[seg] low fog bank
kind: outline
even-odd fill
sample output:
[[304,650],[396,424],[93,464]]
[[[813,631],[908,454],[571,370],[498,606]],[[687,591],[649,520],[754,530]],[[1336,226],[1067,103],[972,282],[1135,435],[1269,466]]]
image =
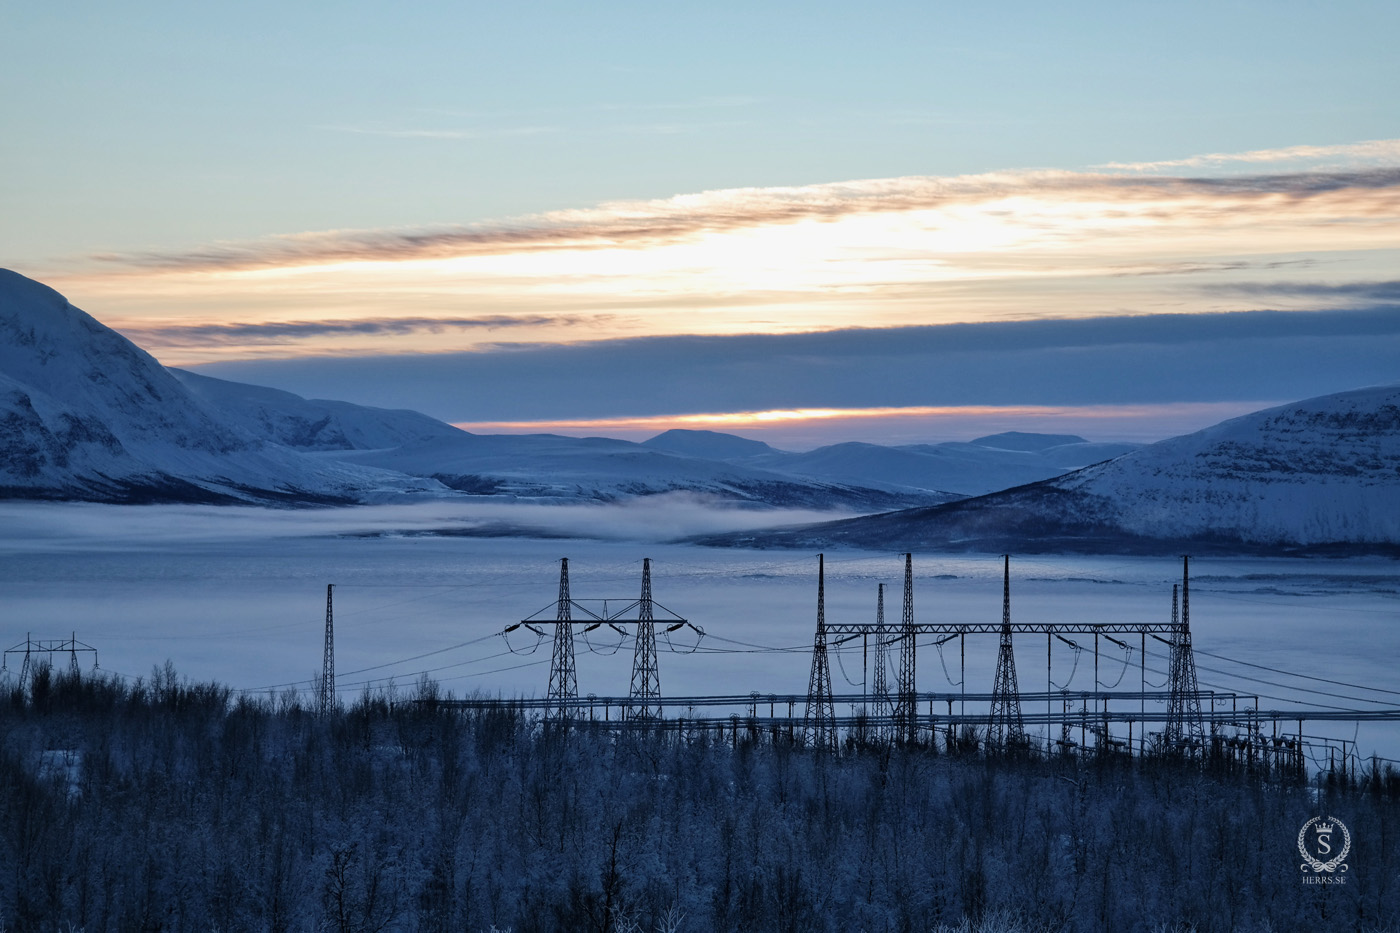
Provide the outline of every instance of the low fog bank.
[[852,512],[793,509],[759,509],[685,491],[609,503],[545,503],[491,500],[456,501],[302,510],[223,506],[169,505],[143,506],[77,503],[0,502],[0,549],[27,551],[152,546],[173,543],[216,543],[278,538],[417,535],[504,536],[662,542],[697,535],[763,529],[850,517]]

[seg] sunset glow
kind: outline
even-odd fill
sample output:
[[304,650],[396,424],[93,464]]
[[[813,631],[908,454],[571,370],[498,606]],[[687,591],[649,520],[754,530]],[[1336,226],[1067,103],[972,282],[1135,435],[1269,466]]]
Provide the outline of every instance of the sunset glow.
[[[927,5],[790,7],[785,4],[444,6],[421,15],[371,3],[337,11],[269,6],[252,13],[143,3],[118,7],[26,4],[0,34],[0,83],[7,91],[0,265],[49,285],[167,365],[321,398],[416,411],[486,429],[641,433],[686,424],[811,439],[952,436],[1060,425],[1151,439],[1204,422],[1177,406],[1283,400],[1400,378],[1400,118],[1394,104],[1400,7],[1378,3],[1281,9],[1218,3],[1198,17],[1147,5]],[[1094,405],[1122,413],[1093,420]]]
[[1263,268],[1273,282],[1301,283],[1380,279],[1400,252],[1400,169],[1357,168],[1353,172],[1194,179],[1136,173],[1025,172],[944,178],[899,178],[785,189],[720,190],[655,201],[614,203],[462,228],[312,233],[190,251],[100,256],[53,280],[79,301],[101,300],[108,320],[171,364],[188,365],[232,358],[355,355],[382,347],[380,324],[395,328],[395,353],[471,352],[514,343],[566,343],[640,336],[793,333],[859,326],[891,327],[1031,317],[1074,317],[1255,309],[1258,301],[1215,286],[1246,281]]
[[671,429],[726,431],[796,449],[815,446],[834,435],[844,439],[904,443],[962,439],[1003,431],[1035,429],[1048,432],[1089,434],[1095,437],[1137,441],[1156,439],[1166,424],[1169,430],[1184,433],[1273,404],[1264,400],[1238,403],[1182,403],[1149,405],[1019,406],[924,406],[691,413],[665,416],[526,421],[460,422],[455,426],[473,433],[596,435],[641,440]]

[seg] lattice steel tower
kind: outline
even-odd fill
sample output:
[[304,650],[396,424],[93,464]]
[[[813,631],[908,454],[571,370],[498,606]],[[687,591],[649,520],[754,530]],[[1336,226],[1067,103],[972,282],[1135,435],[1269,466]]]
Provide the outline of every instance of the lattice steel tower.
[[804,740],[809,747],[834,752],[837,748],[837,739],[832,685],[827,651],[824,609],[824,555],[819,554],[819,571],[816,633],[814,643],[807,701],[804,719]]
[[1026,745],[1026,739],[1020,704],[1011,629],[1009,578],[1009,555],[1005,555],[1003,613],[997,667],[994,682],[988,738],[989,746],[1010,748]]
[[655,719],[661,716],[659,672],[655,634],[650,565],[650,558],[644,558],[641,596],[638,605],[638,617],[631,684],[629,692],[629,719]]
[[1170,653],[1169,705],[1165,736],[1168,748],[1188,751],[1203,749],[1205,738],[1196,669],[1189,626],[1189,556],[1183,556],[1183,580],[1181,586],[1181,610],[1179,620],[1177,614],[1176,586],[1173,590],[1173,606],[1172,623],[1175,630]]
[[571,613],[572,604],[569,591],[568,558],[562,558],[556,617],[556,622],[547,699],[556,702],[551,711],[554,717],[560,719],[570,718],[574,712],[571,702],[577,699],[577,684]]
[[916,650],[916,641],[914,629],[912,553],[906,553],[904,579],[903,602],[900,636],[901,642],[899,666],[897,681],[897,707],[895,713],[897,736],[899,740],[912,743],[917,739]]
[[326,611],[323,656],[323,670],[318,701],[318,710],[321,715],[327,715],[335,708],[337,701],[334,646],[333,619],[333,584],[327,584]]
[[877,724],[874,729],[877,739],[883,742],[889,740],[890,734],[887,718],[892,713],[887,678],[888,652],[888,632],[885,625],[884,602],[885,583],[879,583],[878,588],[876,624],[874,633],[876,646],[874,663],[873,706],[873,716]]

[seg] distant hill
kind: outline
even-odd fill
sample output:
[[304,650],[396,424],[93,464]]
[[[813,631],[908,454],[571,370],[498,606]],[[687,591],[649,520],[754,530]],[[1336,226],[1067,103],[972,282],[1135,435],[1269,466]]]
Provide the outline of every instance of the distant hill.
[[384,451],[348,452],[341,455],[346,461],[428,477],[467,493],[528,498],[575,499],[606,501],[672,492],[694,492],[751,504],[871,512],[906,507],[912,503],[937,503],[956,499],[955,495],[921,490],[888,490],[874,483],[849,483],[788,475],[738,463],[678,455],[624,440],[547,435],[462,435]]
[[1088,443],[1084,438],[1074,435],[1058,435],[1029,433],[1012,431],[981,437],[968,442],[973,445],[996,449],[1032,452],[1042,451],[1058,446],[1084,444]]
[[763,534],[714,539],[709,543],[812,547],[844,545],[886,549],[1170,551],[1185,547],[1231,551],[1345,553],[1361,550],[1400,553],[1400,384],[1324,396],[1246,415],[1185,436],[1157,443],[1062,477],[936,507],[914,509]]
[[671,430],[643,442],[646,447],[752,467],[800,479],[875,488],[895,495],[914,496],[936,494],[945,500],[983,494],[1056,476],[1127,453],[1142,445],[1093,443],[1073,435],[1049,435],[1015,432],[994,435],[967,442],[896,446],[854,442],[839,443],[804,452],[781,451],[759,441],[713,431]]
[[730,434],[706,430],[671,429],[642,442],[645,447],[693,457],[718,460],[729,460],[753,457],[775,452],[771,446],[763,442]]

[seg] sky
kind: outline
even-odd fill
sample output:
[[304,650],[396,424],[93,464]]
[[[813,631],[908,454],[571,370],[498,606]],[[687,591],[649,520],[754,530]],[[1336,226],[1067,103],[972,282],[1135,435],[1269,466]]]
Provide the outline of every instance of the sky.
[[797,449],[843,439],[896,443],[966,438],[1013,428],[1148,442],[1276,403],[1400,378],[1400,60],[1392,53],[1400,12],[1394,3],[965,4],[627,3],[201,5],[55,2],[7,10],[0,51],[0,264],[48,283],[168,364],[319,397],[419,410],[477,431],[550,431],[641,438],[675,426],[726,430]]

